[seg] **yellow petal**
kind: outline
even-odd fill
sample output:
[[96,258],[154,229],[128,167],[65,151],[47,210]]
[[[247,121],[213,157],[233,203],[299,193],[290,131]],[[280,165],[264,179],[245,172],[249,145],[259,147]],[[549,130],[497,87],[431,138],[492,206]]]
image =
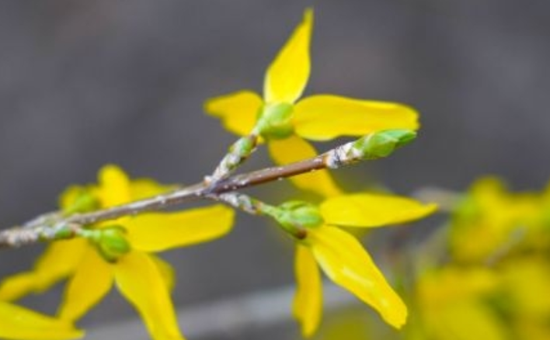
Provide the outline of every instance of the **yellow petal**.
[[150,179],[143,179],[135,179],[130,182],[130,196],[132,200],[138,200],[155,196],[175,189],[177,187],[173,185],[164,185],[160,184],[155,181]]
[[419,129],[418,113],[413,109],[405,105],[395,103],[361,100],[354,99],[331,95],[317,95],[303,99],[296,104],[293,116],[293,123],[297,134],[305,138],[315,140],[327,140],[342,136],[363,136],[373,132],[390,129]]
[[507,290],[509,299],[513,301],[514,309],[527,318],[545,318],[545,316],[550,314],[550,297],[547,293],[550,282],[550,267],[546,259],[534,257],[524,257],[526,258],[512,260],[508,261],[502,273]]
[[324,219],[327,224],[355,227],[377,227],[392,224],[401,223],[418,219],[426,216],[434,212],[437,207],[435,204],[424,204],[409,198],[397,196],[380,194],[365,194],[343,195],[329,198],[320,205],[321,213]]
[[238,92],[210,99],[205,104],[205,111],[211,115],[220,118],[225,128],[230,131],[239,135],[248,135],[253,129],[257,121],[258,115],[263,103],[261,98],[255,93],[250,91],[241,91]]
[[397,328],[402,327],[407,317],[407,309],[404,303],[388,284],[383,275],[359,242],[351,235],[335,227],[324,226],[309,230],[308,243],[317,261],[323,270],[332,281],[351,292],[364,302],[375,309],[387,323]]
[[313,11],[309,9],[305,11],[302,23],[296,28],[289,40],[279,53],[268,69],[266,75],[264,82],[264,97],[267,103],[277,103],[281,102],[290,103],[294,103],[301,95],[307,83],[310,72],[310,57],[309,53],[311,36],[313,21]]
[[167,262],[161,258],[152,254],[148,254],[153,261],[157,267],[162,276],[167,288],[171,292],[175,288],[176,278],[174,268]]
[[[272,159],[278,164],[283,165],[315,157],[317,154],[314,148],[307,142],[296,136],[292,136],[286,139],[269,141],[268,146]],[[325,197],[330,196],[339,195],[340,191],[327,170],[321,170],[291,177],[289,180],[300,189],[310,191]]]
[[111,266],[103,260],[94,248],[89,246],[76,271],[69,282],[65,292],[63,302],[58,313],[60,318],[69,322],[74,322],[81,318],[84,314],[99,302],[111,289],[113,282],[113,274]]
[[461,301],[455,301],[453,304],[437,309],[426,311],[423,316],[426,324],[426,331],[429,333],[427,338],[442,340],[468,340],[472,339],[495,340],[501,340],[510,339],[506,326],[502,322],[494,312],[478,301],[472,300],[463,300]]
[[422,309],[438,309],[445,305],[452,305],[457,301],[480,299],[481,297],[497,290],[499,283],[499,277],[495,271],[481,266],[464,268],[451,265],[447,265],[443,268],[435,270],[427,270],[419,276],[419,281],[416,288],[419,301]]
[[527,340],[546,340],[550,339],[550,330],[545,322],[541,322],[535,318],[525,317],[520,317],[519,320],[515,320],[514,326],[515,334],[518,334],[518,339]]
[[0,301],[0,338],[4,339],[25,340],[58,340],[82,338],[83,332],[73,328],[70,324],[61,321],[26,309],[18,306],[13,305]]
[[297,290],[293,305],[293,312],[294,316],[301,324],[303,337],[309,337],[313,335],[318,328],[322,314],[322,284],[320,272],[313,255],[307,247],[301,245],[297,245],[295,269],[297,281]]
[[104,208],[118,205],[126,203],[131,200],[130,183],[128,176],[120,167],[113,165],[106,165],[100,171],[98,177],[99,184],[98,195]]
[[55,241],[47,247],[46,250],[36,263],[32,271],[22,273],[9,277],[3,281],[0,287],[0,300],[7,301],[11,301],[16,300],[30,293],[40,293],[48,289],[53,285],[71,274],[76,268],[80,260],[86,245],[86,241],[82,239]]
[[152,213],[137,217],[125,223],[128,233],[128,239],[133,248],[145,251],[162,251],[171,248],[185,246],[208,241],[223,236],[229,232],[233,224],[234,213],[233,210],[222,205],[215,205],[210,207],[200,208],[188,210],[180,213]]
[[158,268],[153,261],[147,254],[136,251],[133,251],[122,257],[115,267],[115,272],[116,282],[121,292],[134,306],[138,310],[154,340],[179,340],[183,339],[178,326],[173,305],[170,296],[169,292]]

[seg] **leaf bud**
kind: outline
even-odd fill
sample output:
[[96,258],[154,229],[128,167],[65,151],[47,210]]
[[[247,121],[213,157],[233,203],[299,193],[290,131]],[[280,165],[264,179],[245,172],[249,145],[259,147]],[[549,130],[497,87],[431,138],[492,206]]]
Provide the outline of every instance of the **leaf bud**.
[[278,103],[276,104],[267,104],[262,108],[256,128],[261,136],[267,139],[283,139],[289,137],[293,132],[293,126],[291,120],[292,112],[293,108],[291,104],[283,103]]
[[289,230],[306,229],[315,228],[321,226],[324,221],[319,209],[316,205],[307,202],[299,201],[290,201],[284,203],[278,207],[279,209],[279,213],[276,219],[284,227]]
[[109,262],[115,262],[117,259],[126,254],[131,250],[130,244],[126,238],[126,230],[120,226],[111,226],[100,229],[92,230],[89,238],[95,245],[102,256]]
[[96,210],[100,208],[100,202],[96,196],[89,190],[84,188],[77,188],[73,194],[72,203],[62,211],[66,215],[71,215],[77,213],[84,213]]
[[361,154],[361,159],[368,160],[386,157],[398,148],[403,146],[413,141],[417,135],[415,131],[406,129],[397,129],[393,130],[387,130],[370,134],[360,139],[353,143],[353,149]]

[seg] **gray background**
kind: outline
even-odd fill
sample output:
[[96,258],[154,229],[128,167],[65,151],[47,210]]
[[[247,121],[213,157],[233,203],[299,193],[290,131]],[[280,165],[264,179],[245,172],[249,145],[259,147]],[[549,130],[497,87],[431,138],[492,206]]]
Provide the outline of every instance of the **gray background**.
[[[6,227],[56,207],[54,198],[69,183],[93,182],[97,168],[110,161],[121,165],[135,176],[150,176],[166,182],[194,183],[212,169],[233,137],[221,129],[218,121],[202,114],[202,102],[208,97],[244,88],[261,89],[264,70],[302,16],[302,11],[312,1],[257,0],[179,1],[173,0],[33,1],[7,0],[0,2],[0,225]],[[420,110],[423,127],[418,141],[387,160],[339,171],[341,185],[355,188],[376,178],[400,194],[431,185],[462,191],[478,175],[498,172],[518,189],[541,188],[548,178],[548,148],[550,144],[548,104],[550,45],[550,2],[542,0],[316,0],[316,23],[312,50],[313,68],[308,93],[327,93],[408,103]],[[223,240],[166,254],[178,269],[179,282],[174,299],[181,306],[292,283],[292,246],[262,219],[240,215],[235,232]],[[132,309],[116,294],[112,294],[83,320],[83,325],[98,325],[134,316]],[[0,277],[30,266],[40,246],[0,253]],[[61,286],[52,293],[27,299],[25,303],[51,313],[59,301]],[[261,195],[279,200],[288,196],[290,186],[280,183],[268,186]],[[296,331],[293,325],[261,335],[263,339],[291,337]],[[246,168],[269,164],[263,155]]]

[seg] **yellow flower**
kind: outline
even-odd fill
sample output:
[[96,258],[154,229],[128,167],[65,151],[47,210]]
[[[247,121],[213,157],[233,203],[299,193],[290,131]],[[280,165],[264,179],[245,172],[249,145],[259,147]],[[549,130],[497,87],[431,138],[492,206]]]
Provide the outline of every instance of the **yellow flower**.
[[453,258],[458,261],[473,263],[482,263],[508,254],[519,248],[547,248],[550,244],[550,239],[546,228],[542,222],[544,211],[542,195],[534,193],[511,193],[500,179],[493,177],[486,177],[478,180],[472,185],[463,204],[459,206],[453,217],[450,232],[450,241]]
[[[0,290],[0,299],[11,300],[31,292],[43,291],[59,280],[70,276],[59,315],[61,319],[72,322],[76,321],[103,298],[115,283],[119,290],[138,310],[154,339],[182,339],[177,323],[170,295],[170,289],[173,285],[172,268],[159,258],[149,253],[205,242],[223,236],[231,230],[234,212],[221,204],[209,207],[194,209],[179,213],[149,213],[133,217],[128,217],[95,225],[91,232],[100,231],[96,244],[82,238],[56,242],[51,245],[32,271],[15,276],[5,281]],[[99,185],[90,188],[103,209],[162,192],[168,189],[149,180],[131,181],[122,170],[114,166],[105,166],[99,174]],[[61,199],[64,209],[69,209],[82,188],[74,187],[66,192]]]
[[317,263],[329,278],[355,295],[361,300],[375,309],[387,323],[399,329],[405,323],[408,309],[389,285],[366,251],[355,237],[335,226],[358,227],[376,227],[409,221],[423,217],[433,212],[436,207],[432,204],[422,204],[413,200],[401,197],[371,194],[355,194],[328,198],[318,207],[322,220],[320,226],[308,228],[306,237],[298,243],[296,257],[297,292],[293,308],[294,316],[302,323],[302,332],[305,337],[313,335],[319,324],[322,312],[322,281]]
[[495,311],[483,300],[490,294],[494,293],[499,283],[498,276],[493,272],[483,267],[469,268],[459,268],[450,266],[437,271],[428,271],[421,276],[417,286],[417,295],[418,317],[423,321],[424,338],[443,340],[462,340],[477,339],[500,340],[508,339],[506,326]]
[[83,336],[83,332],[73,328],[72,324],[46,316],[15,305],[0,301],[0,338],[4,339],[25,340],[54,340],[75,339]]
[[547,292],[550,281],[550,268],[545,255],[530,255],[524,256],[514,256],[494,267],[472,266],[464,267],[448,264],[441,268],[426,270],[420,277],[416,287],[417,318],[422,322],[423,338],[449,340],[490,339],[494,340],[519,339],[547,339],[550,332],[548,321],[550,314],[550,299]]
[[[314,95],[298,101],[304,90],[310,74],[310,60],[309,51],[313,20],[313,10],[306,10],[303,21],[297,28],[268,69],[265,76],[263,98],[251,91],[245,90],[209,100],[204,107],[207,112],[221,119],[227,129],[239,135],[246,135],[254,131],[267,140],[270,153],[276,163],[285,164],[313,157],[317,154],[313,146],[301,138],[317,141],[330,140],[340,136],[362,136],[375,131],[390,129],[418,129],[417,113],[410,107],[394,103],[353,99],[334,95]],[[290,178],[300,189],[309,190],[327,197],[341,193],[325,170]]]

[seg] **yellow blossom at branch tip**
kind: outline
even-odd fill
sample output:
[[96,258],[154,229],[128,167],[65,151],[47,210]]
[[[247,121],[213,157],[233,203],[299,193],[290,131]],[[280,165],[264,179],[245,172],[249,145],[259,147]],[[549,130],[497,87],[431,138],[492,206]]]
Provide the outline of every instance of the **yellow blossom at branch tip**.
[[[342,136],[363,136],[373,132],[390,129],[418,129],[419,125],[417,112],[408,106],[395,103],[348,98],[329,94],[315,95],[300,99],[309,79],[310,71],[310,44],[313,26],[313,10],[307,9],[301,22],[268,68],[265,76],[263,97],[248,89],[208,100],[205,105],[205,112],[221,119],[224,126],[230,131],[239,135],[247,135],[256,129],[268,143],[270,154],[276,163],[285,164],[313,157],[317,154],[313,146],[305,140],[322,141],[330,140]],[[294,177],[290,179],[300,189],[312,191],[326,197],[338,195],[340,191],[326,171],[317,172]]]
[[[18,298],[31,292],[41,292],[63,278],[70,277],[58,315],[61,319],[71,323],[78,320],[107,294],[114,285],[135,307],[143,319],[151,335],[155,340],[174,339],[183,339],[178,326],[170,295],[174,284],[172,268],[152,253],[209,241],[224,236],[232,229],[234,211],[221,204],[174,213],[147,213],[133,217],[127,217],[94,225],[90,230],[100,232],[107,250],[113,250],[116,256],[112,259],[105,257],[104,249],[83,238],[55,242],[48,247],[44,256],[37,263],[34,270],[7,279],[0,288],[0,295],[5,299]],[[100,208],[107,208],[164,192],[171,187],[160,185],[151,180],[132,180],[118,167],[110,165],[101,169],[98,180],[99,184],[87,186],[99,202]],[[74,187],[66,192],[61,199],[63,210],[71,206],[71,197],[76,197]]]
[[407,316],[407,308],[399,296],[395,293],[360,242],[352,235],[337,226],[342,226],[368,228],[400,223],[415,220],[426,216],[434,212],[437,207],[433,204],[423,204],[411,199],[396,196],[373,194],[353,194],[332,197],[325,200],[318,208],[323,220],[320,226],[308,228],[306,237],[297,243],[296,262],[297,292],[294,300],[293,313],[302,326],[302,335],[307,338],[314,334],[320,323],[322,311],[322,283],[319,268],[335,283],[341,286],[375,309],[387,323],[398,329],[405,324]]

